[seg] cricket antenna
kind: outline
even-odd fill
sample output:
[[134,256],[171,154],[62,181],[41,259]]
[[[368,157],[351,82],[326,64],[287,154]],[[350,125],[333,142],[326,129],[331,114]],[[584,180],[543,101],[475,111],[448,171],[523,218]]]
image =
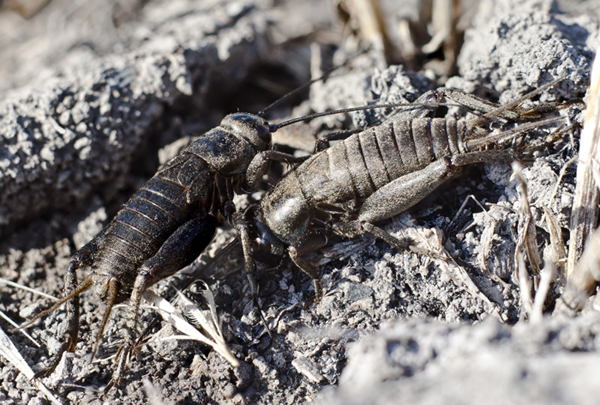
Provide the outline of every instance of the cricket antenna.
[[388,108],[405,107],[409,109],[420,107],[433,108],[443,106],[450,106],[453,104],[443,103],[389,103],[385,104],[378,104],[354,107],[316,113],[288,120],[278,124],[270,124],[269,127],[270,132],[274,132],[283,127],[302,121],[309,120],[320,117],[330,115],[365,110],[381,108]]
[[311,80],[305,83],[281,97],[257,113],[256,115],[262,117],[269,111],[278,106],[282,103],[300,92],[304,90],[314,83],[322,80],[326,80],[334,71],[349,64],[353,60],[357,57],[369,51],[371,47],[369,47],[355,54],[349,58],[343,63],[339,65],[334,66],[327,70],[320,77]]

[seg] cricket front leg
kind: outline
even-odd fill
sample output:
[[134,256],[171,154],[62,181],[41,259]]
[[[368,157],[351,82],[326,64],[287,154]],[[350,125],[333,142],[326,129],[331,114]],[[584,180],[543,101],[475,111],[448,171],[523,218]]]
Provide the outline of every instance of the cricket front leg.
[[255,191],[265,175],[267,174],[271,161],[276,161],[289,164],[302,163],[309,157],[298,157],[282,152],[274,150],[269,150],[258,153],[249,164],[241,187],[243,191],[248,192]]
[[288,247],[288,253],[294,264],[312,279],[315,293],[315,298],[317,301],[321,299],[323,295],[322,285],[320,281],[318,269],[308,260],[304,256],[309,253],[314,252],[324,247],[328,244],[328,240],[327,235],[323,232],[310,232]]

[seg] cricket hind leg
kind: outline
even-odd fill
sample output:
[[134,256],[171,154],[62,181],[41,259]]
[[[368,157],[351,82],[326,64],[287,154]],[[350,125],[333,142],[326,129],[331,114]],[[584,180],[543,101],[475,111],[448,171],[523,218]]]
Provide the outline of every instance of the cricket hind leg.
[[116,367],[111,380],[104,390],[104,395],[113,387],[119,387],[122,382],[126,367],[134,348],[137,334],[137,326],[139,310],[143,294],[147,288],[153,285],[157,282],[174,274],[193,262],[204,250],[212,240],[216,229],[216,220],[211,215],[200,219],[191,219],[175,231],[164,243],[156,254],[140,266],[131,294],[125,332],[124,341],[117,351],[115,363]]
[[63,336],[64,340],[59,349],[52,359],[49,366],[37,372],[34,376],[34,378],[46,377],[54,371],[62,359],[62,355],[66,352],[74,352],[78,338],[79,328],[80,304],[79,295],[83,292],[91,288],[93,284],[93,280],[91,276],[87,278],[78,286],[75,271],[77,269],[71,269],[74,271],[69,271],[66,277],[66,285],[65,290],[69,293],[66,297],[47,310],[41,313],[22,327],[26,327],[29,324],[59,308],[62,304],[66,303],[67,307],[66,320],[67,329]]
[[62,355],[66,352],[74,352],[78,338],[79,329],[80,303],[79,295],[93,286],[93,280],[92,275],[88,276],[81,284],[78,284],[76,271],[80,268],[88,266],[92,264],[97,251],[104,238],[107,228],[104,228],[101,232],[83,247],[75,253],[70,262],[65,277],[65,297],[46,310],[40,313],[28,321],[21,328],[27,327],[40,318],[54,311],[66,302],[66,319],[65,323],[67,327],[62,345],[52,359],[49,366],[37,372],[34,377],[36,378],[45,377],[51,374],[56,368],[62,359]]
[[438,259],[447,260],[445,256],[438,253],[416,247],[411,241],[401,240],[390,234],[374,224],[404,212],[418,203],[443,183],[459,174],[462,167],[471,164],[494,161],[514,159],[514,153],[509,150],[489,150],[473,152],[438,159],[422,169],[405,175],[387,184],[379,189],[364,201],[360,208],[356,219],[349,221],[341,221],[334,223],[333,228],[336,233],[347,238],[352,238],[363,234],[369,233],[395,247],[400,250],[408,250],[423,255]]
[[534,97],[563,81],[566,77],[560,77],[525,94],[508,103],[502,105],[489,102],[473,95],[456,89],[448,89],[440,88],[438,90],[445,98],[468,108],[473,111],[481,112],[483,114],[469,123],[475,128],[497,117],[513,121],[524,121],[537,119],[544,114],[550,112],[558,110],[552,106],[556,103],[548,103],[526,110],[521,108],[521,104],[525,101]]

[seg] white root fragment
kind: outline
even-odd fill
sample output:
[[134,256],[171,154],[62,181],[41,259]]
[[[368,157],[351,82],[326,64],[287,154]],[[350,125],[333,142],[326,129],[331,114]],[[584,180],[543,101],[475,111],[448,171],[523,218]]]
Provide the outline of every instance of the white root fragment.
[[533,310],[533,306],[531,296],[531,279],[528,274],[524,258],[524,254],[518,251],[516,259],[516,269],[519,282],[519,289],[521,300],[521,306],[520,321],[522,321],[527,317],[531,317]]
[[153,386],[151,381],[147,378],[143,378],[143,384],[144,390],[148,399],[148,405],[173,405],[173,402],[163,400],[161,393],[162,389],[157,389],[159,388]]
[[535,296],[530,320],[532,323],[536,323],[541,322],[543,318],[543,314],[544,304],[552,282],[556,276],[556,268],[550,260],[546,265],[539,275],[541,275],[539,285]]

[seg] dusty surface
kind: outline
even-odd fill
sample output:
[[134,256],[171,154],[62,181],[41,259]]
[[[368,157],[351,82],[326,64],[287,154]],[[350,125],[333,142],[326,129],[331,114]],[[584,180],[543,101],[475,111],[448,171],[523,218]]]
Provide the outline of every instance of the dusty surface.
[[[321,403],[413,403],[482,403],[592,403],[599,391],[592,377],[598,373],[597,315],[589,310],[577,318],[546,319],[534,325],[522,319],[514,262],[519,196],[505,166],[471,167],[461,176],[385,226],[389,230],[438,247],[440,239],[455,261],[448,263],[397,251],[368,237],[344,242],[318,253],[325,296],[314,304],[311,279],[293,269],[258,273],[261,305],[274,332],[272,340],[252,309],[247,283],[234,252],[221,259],[208,280],[223,314],[226,338],[243,365],[234,371],[221,357],[200,344],[182,341],[141,345],[121,391],[110,391],[106,402],[132,404],[149,402],[142,381],[148,379],[165,403],[301,403],[315,399]],[[58,296],[70,255],[104,226],[120,206],[186,139],[215,125],[226,113],[238,109],[254,112],[308,77],[308,44],[314,40],[342,42],[333,12],[319,3],[311,7],[248,0],[225,2],[121,2],[118,9],[98,9],[90,25],[89,8],[71,9],[54,0],[27,22],[4,10],[0,16],[10,22],[14,41],[5,40],[0,89],[0,276]],[[559,76],[567,79],[538,98],[545,103],[584,96],[594,50],[600,45],[597,14],[587,1],[584,15],[549,1],[520,1],[482,2],[469,27],[457,64],[458,75],[450,78],[447,85],[505,103]],[[423,91],[441,86],[435,71],[381,66],[381,56],[375,51],[354,60],[353,68],[311,89],[310,99],[286,116],[374,101],[414,101]],[[102,403],[98,395],[110,379],[113,364],[107,359],[118,347],[125,308],[114,312],[95,364],[89,365],[90,344],[100,321],[101,305],[94,293],[85,293],[82,306],[80,343],[46,382],[65,403]],[[575,165],[566,168],[559,184],[560,171],[577,151],[577,130],[570,139],[544,151],[524,170],[541,250],[548,251],[549,235],[542,217],[544,207],[556,216],[567,242]],[[65,313],[58,311],[42,319],[31,331],[46,346],[38,350],[19,334],[10,335],[33,368],[43,365],[58,347]],[[45,404],[43,397],[11,366],[2,362],[0,402]],[[1,286],[0,310],[20,322],[44,304],[31,294]],[[469,194],[485,205],[486,213],[473,202],[453,220]],[[581,115],[575,106],[561,113],[577,122]],[[232,236],[219,234],[210,250],[216,249]],[[337,117],[326,122],[344,127],[351,120]],[[370,113],[353,117],[358,124],[372,119]],[[552,291],[547,308],[550,312],[559,291]],[[297,126],[311,133],[318,124]]]

